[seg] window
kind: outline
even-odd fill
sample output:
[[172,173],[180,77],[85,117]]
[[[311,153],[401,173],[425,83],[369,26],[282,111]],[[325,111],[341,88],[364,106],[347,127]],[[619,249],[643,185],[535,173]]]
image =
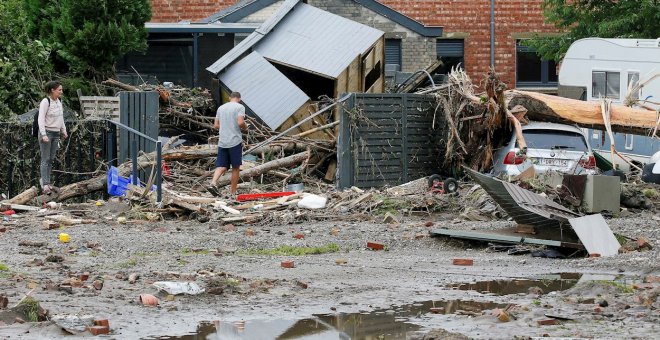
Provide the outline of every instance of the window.
[[619,72],[593,71],[592,74],[592,98],[605,97],[615,99],[619,99],[620,93],[620,76]]
[[534,49],[521,44],[521,40],[518,40],[516,44],[516,81],[517,87],[557,86],[558,80],[555,61],[542,60],[536,53]]
[[[633,86],[637,85],[639,81],[639,73],[637,72],[628,72],[628,77],[627,88],[628,90],[632,90]],[[640,95],[640,92],[641,88],[633,93],[632,93],[631,97],[634,99],[639,99]]]
[[401,71],[401,39],[385,39],[385,71]]
[[625,134],[625,149],[627,150],[631,150],[634,148],[633,137],[635,137],[631,134]]
[[583,135],[575,132],[558,130],[528,129],[523,131],[523,136],[529,148],[536,149],[564,150],[577,151],[588,151],[588,147]]
[[464,39],[438,39],[436,43],[436,51],[438,59],[444,63],[436,71],[437,74],[445,74],[450,73],[451,69],[459,65],[464,68]]

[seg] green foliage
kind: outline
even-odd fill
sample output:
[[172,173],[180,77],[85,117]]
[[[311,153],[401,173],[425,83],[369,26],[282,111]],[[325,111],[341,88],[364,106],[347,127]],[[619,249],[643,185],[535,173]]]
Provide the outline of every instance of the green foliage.
[[656,39],[660,33],[660,0],[602,0],[598,1],[590,0],[545,0],[542,5],[546,22],[553,25],[564,33],[558,36],[548,37],[538,37],[525,41],[526,45],[533,47],[543,59],[559,61],[573,42],[579,39],[590,37],[613,38],[637,38]]
[[151,9],[149,0],[62,0],[57,2],[48,0],[24,0],[29,19],[28,27],[31,34],[51,44],[59,59],[66,65],[57,71],[70,71],[90,78],[111,76],[113,72],[113,65],[118,58],[130,52],[146,50],[147,33],[144,25],[151,17]]
[[8,271],[9,269],[9,268],[6,264],[0,263],[0,271]]
[[277,248],[271,249],[251,249],[240,253],[240,255],[273,255],[294,256],[298,256],[316,254],[320,254],[336,252],[340,250],[338,245],[334,243],[329,244],[324,246],[314,247],[305,247],[283,246]]
[[34,107],[42,97],[41,90],[42,85],[50,76],[51,68],[48,62],[50,51],[42,42],[30,39],[25,25],[26,14],[22,6],[22,0],[2,0],[0,4],[0,120],[5,121],[15,114],[21,114],[28,111]]

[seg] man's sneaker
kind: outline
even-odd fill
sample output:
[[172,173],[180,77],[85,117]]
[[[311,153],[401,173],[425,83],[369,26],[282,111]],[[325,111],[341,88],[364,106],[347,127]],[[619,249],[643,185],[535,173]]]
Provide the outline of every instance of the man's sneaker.
[[217,197],[221,196],[219,191],[217,187],[215,186],[209,185],[211,186],[206,187],[206,190],[210,193],[215,197]]

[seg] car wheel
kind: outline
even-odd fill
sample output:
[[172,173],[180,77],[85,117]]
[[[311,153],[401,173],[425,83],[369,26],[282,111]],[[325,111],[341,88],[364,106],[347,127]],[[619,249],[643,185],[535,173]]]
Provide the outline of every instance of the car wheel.
[[442,178],[440,175],[436,174],[429,176],[427,180],[428,182],[428,186],[429,188],[440,187],[439,183],[442,182]]

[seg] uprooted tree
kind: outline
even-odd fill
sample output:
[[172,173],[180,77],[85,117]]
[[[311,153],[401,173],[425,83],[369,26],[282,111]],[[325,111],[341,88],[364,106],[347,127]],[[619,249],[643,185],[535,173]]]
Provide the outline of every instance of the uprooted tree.
[[492,164],[494,151],[508,142],[513,130],[521,148],[525,150],[526,146],[520,125],[528,120],[579,125],[580,127],[604,129],[609,126],[612,131],[645,135],[658,134],[657,127],[659,122],[657,112],[640,108],[612,105],[605,110],[601,103],[582,101],[530,92],[511,90],[506,91],[506,84],[502,83],[494,72],[490,71],[485,82],[485,93],[480,95],[475,94],[475,88],[466,73],[461,70],[453,70],[448,77],[448,83],[435,88],[423,90],[419,93],[434,93],[438,103],[436,113],[443,115],[449,127],[444,158],[444,166],[457,168],[463,164],[480,171],[488,171]]

